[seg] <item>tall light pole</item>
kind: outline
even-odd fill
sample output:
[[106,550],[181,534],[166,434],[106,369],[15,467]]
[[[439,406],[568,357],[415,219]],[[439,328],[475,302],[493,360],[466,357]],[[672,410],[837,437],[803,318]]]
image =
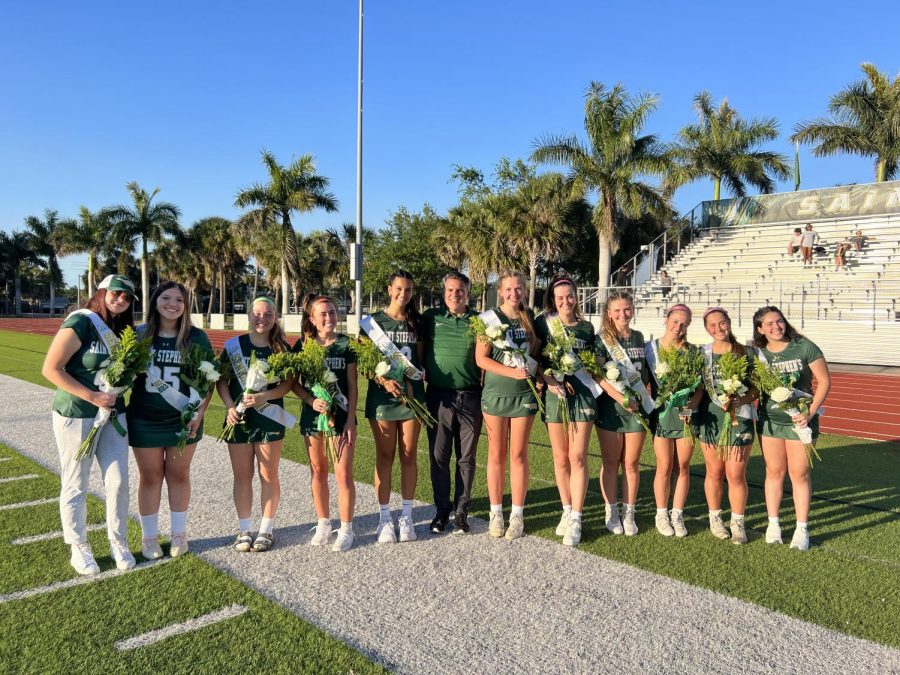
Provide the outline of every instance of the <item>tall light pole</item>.
[[362,272],[363,268],[362,259],[363,254],[362,243],[362,182],[363,100],[363,0],[359,0],[358,47],[358,99],[357,122],[357,177],[356,212],[356,237],[355,244],[351,246],[350,265],[350,278],[355,281],[355,315],[357,331],[362,315]]

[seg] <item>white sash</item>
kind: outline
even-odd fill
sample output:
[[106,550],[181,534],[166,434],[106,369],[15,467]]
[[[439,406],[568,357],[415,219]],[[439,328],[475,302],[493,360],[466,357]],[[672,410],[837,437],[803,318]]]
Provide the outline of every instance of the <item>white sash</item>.
[[367,314],[360,319],[360,325],[366,334],[385,356],[390,360],[399,358],[403,362],[404,368],[404,375],[411,380],[422,380],[424,376],[423,371],[415,367],[411,362],[393,342],[387,336],[384,331],[371,315]]
[[[807,399],[812,400],[813,398],[812,394],[803,391],[795,388],[792,388],[792,394],[796,397],[802,399]],[[768,364],[769,363],[765,355],[761,349],[757,348],[756,350],[758,358],[764,363]],[[825,414],[825,410],[824,406],[820,406],[820,407],[816,414],[822,418]],[[773,366],[777,367],[777,363],[774,363]]]
[[[703,373],[703,379],[706,390],[709,395],[712,402],[721,408],[722,406],[722,401],[718,394],[715,385],[717,381],[715,377],[712,355],[712,343],[702,346],[704,357],[705,365]],[[744,419],[753,420],[757,420],[757,415],[756,410],[751,403],[746,403],[735,410],[735,415]]]
[[643,409],[648,414],[652,413],[655,407],[647,389],[643,382],[640,374],[634,366],[624,349],[617,340],[610,344],[601,333],[601,341],[614,361],[618,365],[624,376],[628,386],[632,389],[640,396]]
[[[189,387],[190,396],[186,396],[163,380],[161,370],[157,365],[153,364],[153,359],[157,350],[151,349],[151,364],[148,368],[146,376],[148,387],[152,389],[158,394],[171,406],[179,412],[183,411],[190,404],[200,400],[199,392]],[[147,324],[142,324],[136,328],[137,335],[141,338],[146,337],[147,329]]]
[[[532,375],[537,371],[537,363],[529,354],[526,349],[524,356],[514,352],[503,350],[501,359],[504,365],[515,368],[526,367]],[[495,310],[486,310],[479,315],[486,327],[498,327],[503,325]],[[506,332],[506,342],[510,350],[517,350],[521,349],[518,344],[513,341],[509,331]]]
[[[602,389],[583,366],[573,374],[591,393],[594,398],[598,398],[604,393]],[[554,313],[547,318],[548,327],[551,321],[558,321],[564,330],[568,330],[559,318],[558,313]],[[568,355],[578,362],[577,357],[570,348]]]
[[[231,363],[233,371],[242,389],[246,387],[247,366],[244,362],[244,358],[240,348],[239,336],[235,336],[225,343],[225,349]],[[258,413],[288,429],[292,429],[296,424],[296,418],[275,403],[267,403],[261,407],[254,408]]]
[[72,312],[69,316],[80,315],[88,317],[107,349],[107,352],[111,355],[114,348],[119,344],[120,340],[104,321],[94,311],[87,309],[80,309]]
[[655,372],[658,360],[657,339],[651,339],[649,343],[645,343],[645,357],[650,373],[657,385],[659,385],[659,379]]

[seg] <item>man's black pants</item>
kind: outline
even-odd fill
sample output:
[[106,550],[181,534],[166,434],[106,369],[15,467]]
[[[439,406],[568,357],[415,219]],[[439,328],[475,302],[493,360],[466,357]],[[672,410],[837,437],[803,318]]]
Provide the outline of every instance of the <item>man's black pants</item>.
[[455,508],[450,499],[450,466],[452,455],[456,452],[455,493],[454,502],[456,511],[468,514],[476,465],[476,452],[482,425],[481,390],[450,390],[429,386],[426,397],[428,410],[437,421],[436,427],[428,429],[430,470],[437,515],[446,517]]

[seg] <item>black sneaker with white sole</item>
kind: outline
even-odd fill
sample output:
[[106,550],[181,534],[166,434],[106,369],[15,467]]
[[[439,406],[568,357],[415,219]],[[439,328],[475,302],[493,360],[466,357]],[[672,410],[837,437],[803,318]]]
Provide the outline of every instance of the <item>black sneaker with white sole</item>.
[[431,532],[440,534],[445,532],[447,527],[449,523],[449,518],[445,515],[438,515],[431,521],[430,528]]
[[454,522],[454,534],[469,534],[471,530],[468,520],[467,514],[463,512],[457,512]]

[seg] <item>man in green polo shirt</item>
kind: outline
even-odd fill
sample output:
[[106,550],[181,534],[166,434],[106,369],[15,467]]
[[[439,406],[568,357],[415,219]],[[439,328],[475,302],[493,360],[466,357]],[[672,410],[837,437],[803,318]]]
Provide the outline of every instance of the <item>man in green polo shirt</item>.
[[[424,312],[422,345],[424,349],[423,360],[427,382],[427,408],[438,424],[428,430],[431,477],[437,514],[431,524],[431,530],[436,533],[446,532],[451,512],[455,506],[454,533],[469,534],[468,513],[475,470],[475,456],[482,425],[481,402],[481,372],[475,364],[474,339],[469,333],[469,319],[478,315],[468,308],[470,281],[463,273],[453,271],[443,277],[444,306]],[[450,500],[450,465],[454,450],[456,454],[455,505]]]

